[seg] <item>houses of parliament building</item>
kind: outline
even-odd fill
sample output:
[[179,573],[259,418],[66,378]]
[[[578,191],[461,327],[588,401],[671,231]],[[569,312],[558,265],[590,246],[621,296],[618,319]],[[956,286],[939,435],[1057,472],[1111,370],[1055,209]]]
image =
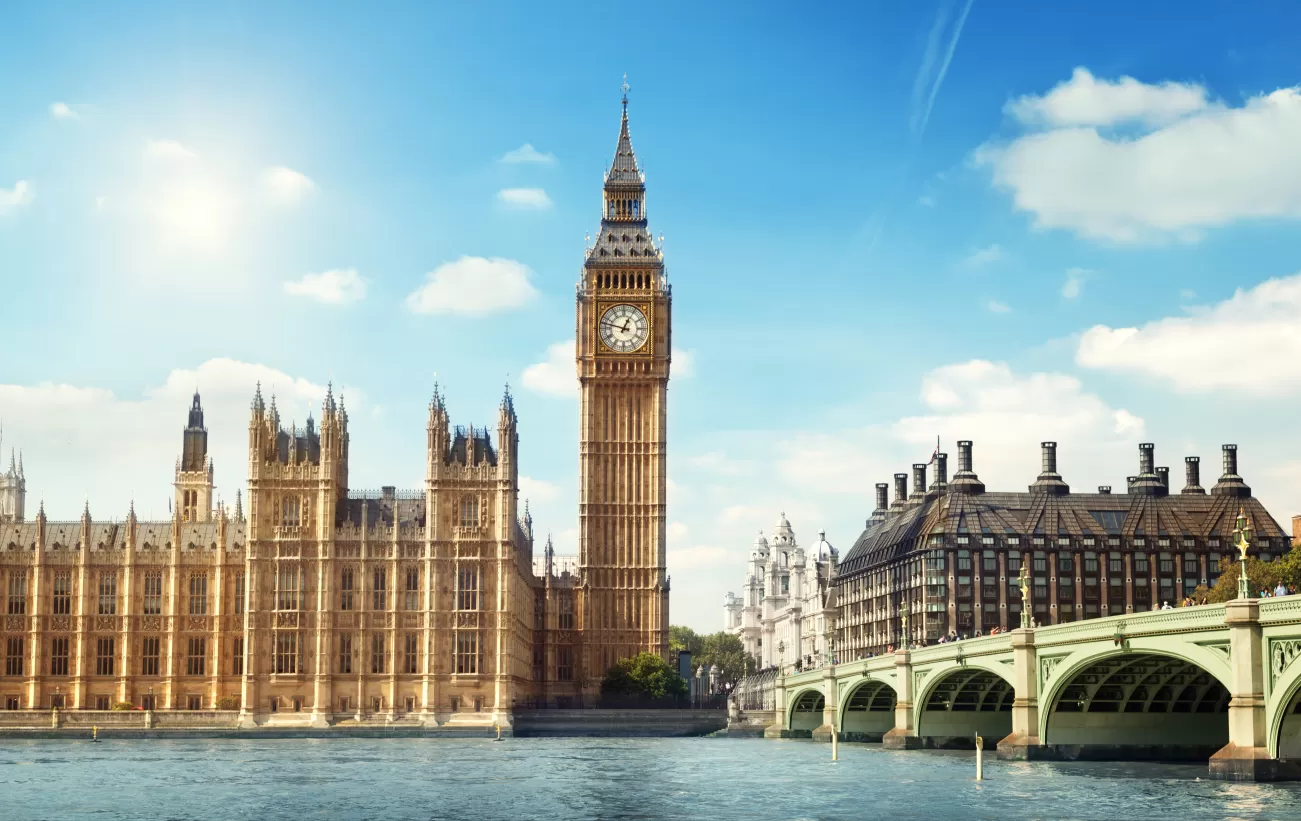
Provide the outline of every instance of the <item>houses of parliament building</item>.
[[285,428],[274,404],[254,388],[249,417],[247,494],[237,494],[233,509],[216,504],[200,395],[194,395],[175,471],[174,514],[165,521],[141,521],[131,507],[123,520],[96,520],[88,502],[79,521],[48,522],[42,505],[28,518],[25,468],[15,465],[0,476],[0,705],[9,709],[107,709],[124,702],[149,710],[239,710],[242,723],[324,726],[356,717],[414,718],[438,725],[509,723],[512,708],[525,705],[577,706],[594,696],[609,665],[642,651],[667,655],[669,584],[665,566],[666,390],[670,364],[671,296],[660,251],[648,231],[645,184],[629,137],[626,94],[615,157],[605,179],[600,233],[587,250],[577,291],[576,369],[580,387],[579,556],[555,557],[549,541],[536,556],[533,521],[518,499],[520,436],[510,391],[501,400],[495,427],[452,427],[444,395],[435,387],[427,418],[425,486],[414,490],[357,491],[349,486],[350,436],[345,403],[327,390],[318,420]]

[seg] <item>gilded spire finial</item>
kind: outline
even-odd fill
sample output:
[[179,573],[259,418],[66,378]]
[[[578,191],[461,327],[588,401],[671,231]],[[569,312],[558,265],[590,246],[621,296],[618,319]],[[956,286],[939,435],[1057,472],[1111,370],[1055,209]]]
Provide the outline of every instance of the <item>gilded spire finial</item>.
[[622,103],[626,112],[628,101],[628,92],[630,88],[628,81],[627,73],[625,72],[623,76],[623,81],[621,86],[622,98]]

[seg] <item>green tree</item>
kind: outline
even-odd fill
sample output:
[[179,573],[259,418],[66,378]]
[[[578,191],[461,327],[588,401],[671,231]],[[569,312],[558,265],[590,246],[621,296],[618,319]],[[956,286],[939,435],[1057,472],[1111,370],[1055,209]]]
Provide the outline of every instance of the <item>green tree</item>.
[[601,684],[602,696],[625,697],[639,697],[657,700],[688,695],[687,682],[678,675],[677,671],[660,657],[650,653],[642,653],[636,656],[619,661],[608,670]]
[[754,669],[754,662],[746,652],[739,636],[721,631],[701,637],[701,648],[698,654],[693,657],[693,666],[705,665],[707,668],[716,664],[720,671],[720,679],[722,683],[729,686],[734,684]]
[[691,652],[695,657],[701,650],[702,637],[689,627],[683,626],[670,626],[669,633],[669,645],[671,651],[676,652],[685,650]]
[[[1250,595],[1257,598],[1262,591],[1269,591],[1271,595],[1279,583],[1301,591],[1301,548],[1295,547],[1286,554],[1271,562],[1263,562],[1253,557],[1246,558]],[[1224,558],[1221,562],[1221,574],[1217,582],[1209,591],[1199,586],[1198,593],[1205,592],[1207,603],[1222,603],[1237,597],[1240,563]]]

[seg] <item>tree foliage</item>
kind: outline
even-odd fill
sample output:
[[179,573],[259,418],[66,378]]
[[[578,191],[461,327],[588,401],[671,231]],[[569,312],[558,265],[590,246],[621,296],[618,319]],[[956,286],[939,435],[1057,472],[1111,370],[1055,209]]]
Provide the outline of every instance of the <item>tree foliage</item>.
[[683,626],[670,626],[669,633],[669,643],[671,651],[676,652],[685,650],[691,652],[693,657],[699,654],[701,650],[701,641],[702,637],[689,627]]
[[656,700],[688,695],[687,682],[682,679],[674,668],[658,656],[650,653],[642,653],[631,658],[620,660],[607,671],[601,685],[602,696],[650,698]]
[[[1286,554],[1271,562],[1263,562],[1250,556],[1246,559],[1250,596],[1258,598],[1262,591],[1267,591],[1272,595],[1278,584],[1301,591],[1301,548],[1294,547]],[[1221,561],[1221,574],[1215,585],[1208,591],[1199,587],[1199,593],[1204,591],[1207,603],[1221,603],[1237,598],[1240,563],[1225,559]]]
[[745,653],[743,644],[738,636],[722,631],[702,636],[686,626],[670,626],[669,648],[674,651],[687,650],[691,652],[693,670],[703,665],[708,668],[716,664],[720,670],[720,680],[725,684],[732,684],[755,669],[755,661]]

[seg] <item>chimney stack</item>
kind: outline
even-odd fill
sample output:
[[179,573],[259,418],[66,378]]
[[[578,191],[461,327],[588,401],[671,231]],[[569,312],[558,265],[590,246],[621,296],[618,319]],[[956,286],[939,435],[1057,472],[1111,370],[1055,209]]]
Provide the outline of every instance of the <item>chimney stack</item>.
[[877,522],[884,521],[889,507],[889,502],[888,495],[889,487],[888,483],[876,483],[875,488],[876,504],[868,524]]
[[1029,489],[1032,494],[1038,492],[1056,496],[1069,494],[1069,487],[1057,472],[1056,442],[1041,442],[1041,458],[1042,472]]
[[1154,443],[1140,443],[1139,448],[1139,462],[1140,472],[1129,487],[1129,493],[1150,496],[1162,496],[1166,490],[1156,472],[1154,456]]
[[1238,473],[1237,444],[1224,444],[1222,448],[1224,473],[1212,489],[1212,495],[1235,496],[1244,498],[1251,496],[1251,490]]
[[908,497],[910,503],[919,503],[924,499],[926,492],[926,471],[927,465],[923,463],[915,463],[912,465],[913,475],[913,493]]
[[1169,474],[1170,470],[1169,467],[1156,467],[1156,473],[1158,478],[1163,486],[1168,492],[1169,486]]
[[1186,486],[1181,492],[1184,494],[1205,494],[1205,490],[1200,486],[1200,457],[1195,456],[1185,457],[1186,475]]
[[1102,485],[1098,487],[1098,493],[1104,495],[1110,495],[1112,491],[1112,487],[1109,485]]
[[978,478],[973,469],[972,444],[971,440],[961,440],[957,442],[959,450],[958,459],[958,470],[949,486],[952,491],[956,493],[975,494],[984,493],[985,487]]
[[936,467],[935,478],[930,489],[937,492],[942,492],[946,489],[947,483],[947,458],[948,454],[939,452],[936,456]]
[[906,504],[908,495],[907,486],[907,480],[908,478],[906,473],[896,473],[894,476],[894,485],[895,497],[889,508],[891,513],[896,513],[902,510]]

